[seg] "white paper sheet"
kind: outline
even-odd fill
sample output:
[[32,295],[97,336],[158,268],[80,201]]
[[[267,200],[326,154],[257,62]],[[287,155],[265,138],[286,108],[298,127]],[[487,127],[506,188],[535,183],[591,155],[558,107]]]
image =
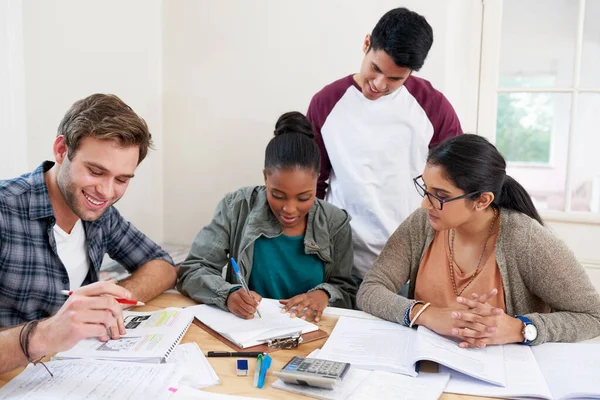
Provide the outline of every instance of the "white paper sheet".
[[194,389],[186,387],[182,387],[176,391],[176,393],[170,398],[173,400],[265,400],[267,399],[253,398],[224,394],[208,392]]
[[532,350],[542,373],[552,394],[552,398],[558,399],[587,398],[600,398],[600,344],[556,343],[547,343],[537,346],[532,346]]
[[175,377],[175,366],[166,364],[145,364],[126,362],[98,361],[85,360],[48,361],[47,366],[55,377],[51,377],[42,365],[30,365],[20,374],[0,389],[0,399],[39,400],[55,399],[68,400],[86,399],[90,400],[141,399],[148,400],[169,398],[171,385],[179,383]]
[[412,376],[417,375],[413,364],[409,362],[409,356],[408,351],[411,339],[414,333],[411,329],[392,322],[384,321],[359,319],[347,317],[340,317],[331,335],[318,354],[318,358],[322,359],[349,363],[355,368],[401,373]]
[[429,373],[419,373],[418,377],[413,377],[381,371],[374,371],[367,378],[347,400],[382,399],[413,400],[437,400],[442,395],[450,377],[448,374]]
[[264,343],[267,339],[289,335],[300,332],[305,333],[312,332],[318,330],[318,326],[298,318],[290,318],[289,314],[282,314],[278,303],[269,299],[263,299],[259,307],[262,318],[256,316],[252,319],[248,320],[242,319],[229,312],[224,311],[214,306],[206,305],[201,305],[185,308],[192,312],[197,319],[234,343],[243,348],[254,346]]
[[192,343],[180,344],[171,355],[168,361],[169,364],[175,364],[181,375],[181,384],[196,389],[212,386],[219,384],[220,380],[218,376],[202,352],[197,343],[193,342]]
[[507,398],[510,397],[530,397],[551,399],[552,395],[540,370],[530,347],[516,344],[504,345],[504,364],[506,375],[506,387],[499,386],[484,382],[452,370],[444,366],[440,366],[439,371],[451,374],[451,378],[446,388],[446,392],[460,394],[477,395],[487,397]]
[[376,399],[423,400],[437,400],[443,392],[450,378],[449,374],[438,374],[420,373],[417,377],[413,377],[381,371],[373,371],[351,368],[341,384],[335,386],[333,390],[316,388],[284,383],[281,379],[273,383],[273,387],[279,389],[323,400],[353,400]]

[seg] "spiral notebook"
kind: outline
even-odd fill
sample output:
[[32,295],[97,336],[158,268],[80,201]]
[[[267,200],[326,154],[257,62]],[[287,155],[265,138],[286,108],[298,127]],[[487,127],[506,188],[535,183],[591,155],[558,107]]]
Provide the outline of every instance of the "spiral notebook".
[[85,358],[101,360],[126,361],[149,363],[165,363],[183,337],[194,318],[193,313],[181,308],[167,308],[162,310],[151,312],[138,312],[124,311],[124,322],[127,333],[118,339],[102,342],[94,338],[83,340],[69,350],[55,354],[54,360],[63,360]]

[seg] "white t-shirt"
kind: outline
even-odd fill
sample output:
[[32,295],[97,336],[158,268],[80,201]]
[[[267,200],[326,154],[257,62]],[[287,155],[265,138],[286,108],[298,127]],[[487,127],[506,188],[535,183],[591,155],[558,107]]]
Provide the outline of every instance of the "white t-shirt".
[[352,218],[351,222],[354,252],[354,274],[362,278],[371,267],[388,239],[407,216],[419,207],[421,200],[414,187],[412,178],[422,174],[429,149],[444,140],[462,133],[459,121],[449,102],[425,80],[411,76],[402,87],[393,93],[373,101],[365,98],[351,74],[327,86],[314,96],[307,114],[315,129],[316,139],[321,149],[321,172],[318,185],[318,197],[322,196],[329,178],[326,200],[348,212]]
[[67,271],[70,285],[69,290],[74,290],[80,287],[88,274],[90,263],[84,227],[80,218],[75,224],[70,234],[65,232],[56,223],[53,228],[58,255]]

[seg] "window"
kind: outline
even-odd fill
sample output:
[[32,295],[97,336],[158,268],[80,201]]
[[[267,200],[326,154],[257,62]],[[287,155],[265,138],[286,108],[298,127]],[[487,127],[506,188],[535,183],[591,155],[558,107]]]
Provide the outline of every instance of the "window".
[[493,141],[508,161],[507,172],[526,187],[540,210],[600,212],[600,157],[596,153],[600,146],[600,75],[596,70],[600,62],[600,26],[594,17],[600,15],[600,0],[484,0],[480,94],[480,109],[478,115],[478,131]]

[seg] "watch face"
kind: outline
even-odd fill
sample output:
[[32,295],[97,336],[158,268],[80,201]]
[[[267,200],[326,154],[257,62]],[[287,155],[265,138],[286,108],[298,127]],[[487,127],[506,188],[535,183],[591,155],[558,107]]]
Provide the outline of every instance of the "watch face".
[[525,340],[530,341],[534,341],[537,337],[537,328],[532,324],[527,324],[524,330],[524,334]]

